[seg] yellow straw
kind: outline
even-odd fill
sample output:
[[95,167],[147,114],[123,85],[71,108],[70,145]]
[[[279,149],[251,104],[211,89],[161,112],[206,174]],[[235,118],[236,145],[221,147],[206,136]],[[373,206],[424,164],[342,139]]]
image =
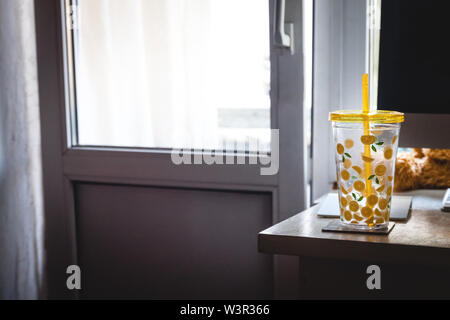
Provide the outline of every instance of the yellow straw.
[[363,74],[362,78],[363,84],[363,113],[368,114],[369,112],[369,85],[368,74]]
[[[368,114],[370,110],[369,109],[369,85],[368,74],[363,74],[362,78],[363,90],[363,114]],[[371,194],[371,182],[369,178],[371,174],[371,162],[365,162],[365,168],[366,190],[366,198]],[[368,120],[364,120],[363,124],[364,130],[364,135],[366,136],[370,135],[370,125]],[[371,154],[370,145],[364,145],[364,155],[369,158]]]

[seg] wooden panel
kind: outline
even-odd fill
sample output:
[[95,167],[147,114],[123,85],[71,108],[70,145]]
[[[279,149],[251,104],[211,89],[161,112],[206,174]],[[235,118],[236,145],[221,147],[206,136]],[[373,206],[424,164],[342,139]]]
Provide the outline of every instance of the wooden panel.
[[78,257],[82,272],[82,298],[186,298],[194,299],[239,298],[268,298],[272,297],[273,269],[273,257],[257,252],[257,232],[271,225],[272,219],[272,202],[270,193],[246,193],[215,191],[92,184],[76,184],[76,202]]

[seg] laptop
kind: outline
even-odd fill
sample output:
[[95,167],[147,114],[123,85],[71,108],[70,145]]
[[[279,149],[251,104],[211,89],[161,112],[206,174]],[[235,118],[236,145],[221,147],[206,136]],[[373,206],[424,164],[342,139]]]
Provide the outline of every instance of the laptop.
[[[412,196],[405,196],[393,195],[391,206],[390,220],[397,221],[404,221],[408,219],[409,213],[411,208],[412,200]],[[318,216],[327,217],[340,217],[340,209],[339,204],[338,193],[330,193],[319,203],[320,207],[317,213]]]

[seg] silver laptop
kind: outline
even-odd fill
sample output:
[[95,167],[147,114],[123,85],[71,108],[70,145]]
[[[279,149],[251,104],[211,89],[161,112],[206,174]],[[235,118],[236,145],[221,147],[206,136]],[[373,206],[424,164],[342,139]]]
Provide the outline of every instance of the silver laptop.
[[[394,195],[392,199],[390,219],[396,221],[403,221],[408,219],[409,214],[412,202],[412,196],[402,196]],[[339,206],[338,193],[330,193],[319,203],[320,207],[317,213],[318,216],[327,217],[340,217],[340,210]]]

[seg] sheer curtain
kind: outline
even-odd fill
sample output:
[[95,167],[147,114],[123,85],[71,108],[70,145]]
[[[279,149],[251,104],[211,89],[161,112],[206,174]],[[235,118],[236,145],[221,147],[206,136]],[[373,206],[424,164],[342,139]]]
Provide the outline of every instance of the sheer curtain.
[[[206,109],[202,105],[210,103],[208,75],[208,61],[203,59],[211,55],[207,53],[210,28],[209,13],[209,0],[180,1],[176,0],[161,1],[143,0],[126,1],[120,0],[81,0],[78,7],[79,19],[78,58],[78,95],[79,139],[82,144],[95,144],[99,140],[107,145],[144,146],[151,144],[158,147],[165,147],[194,142],[193,147],[214,144],[210,139],[214,136],[212,122],[216,116],[213,108]],[[210,135],[199,134],[199,131],[208,130]],[[196,137],[196,141],[189,141],[190,137]]]
[[79,142],[83,145],[110,145],[117,146],[215,148],[220,145],[222,131],[219,126],[219,110],[234,108],[250,109],[255,108],[270,109],[269,19],[268,1],[260,0],[78,0],[75,45]]
[[34,0],[0,0],[0,169],[0,299],[35,299],[41,297],[43,278],[43,207],[39,115],[34,16]]

